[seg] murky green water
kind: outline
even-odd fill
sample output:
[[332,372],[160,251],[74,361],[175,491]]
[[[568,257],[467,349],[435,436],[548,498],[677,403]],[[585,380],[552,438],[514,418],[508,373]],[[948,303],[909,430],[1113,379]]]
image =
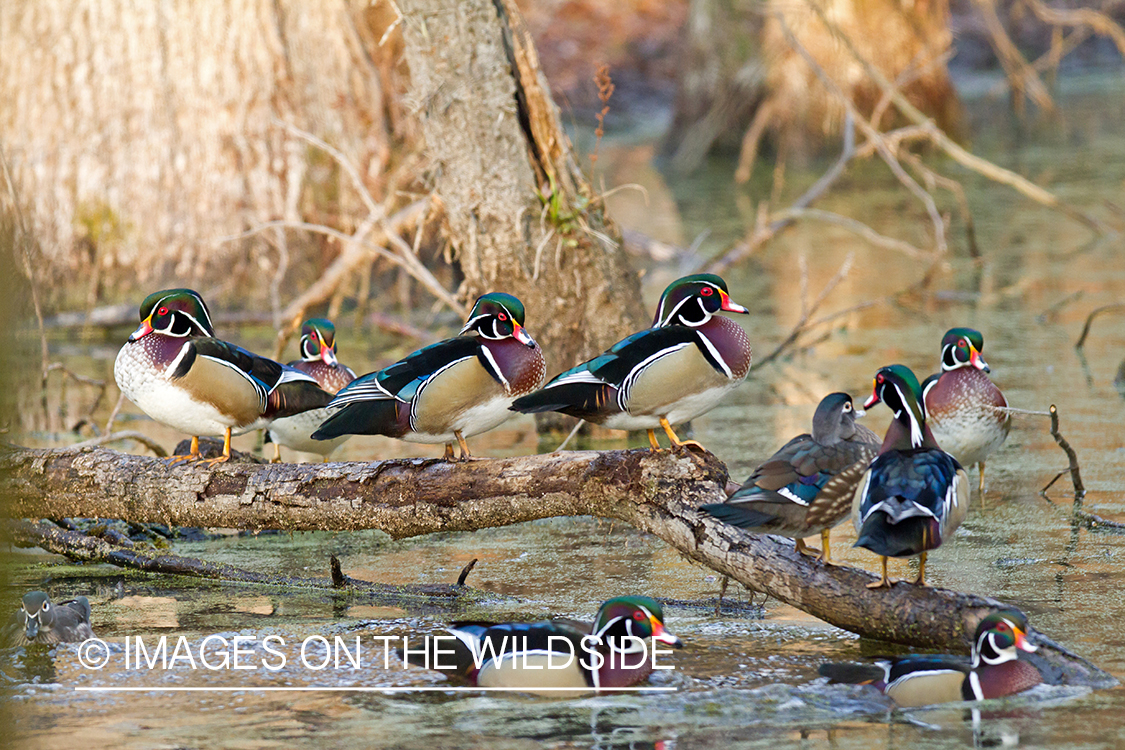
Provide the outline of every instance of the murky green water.
[[[18,682],[7,690],[13,739],[28,746],[209,747],[619,747],[927,747],[1000,746],[1087,748],[1125,745],[1125,691],[1042,690],[975,715],[961,706],[890,714],[885,700],[862,689],[826,686],[815,678],[818,663],[886,652],[785,606],[733,589],[729,594],[739,605],[716,617],[717,578],[643,533],[604,520],[579,518],[399,541],[372,533],[238,536],[175,545],[182,554],[297,575],[325,575],[333,553],[352,577],[383,582],[452,582],[469,559],[480,559],[468,582],[496,596],[467,607],[222,585],[127,573],[104,566],[75,567],[53,556],[20,551],[14,588],[43,587],[56,597],[89,595],[98,635],[120,645],[127,636],[186,638],[196,648],[207,635],[278,636],[289,659],[281,671],[125,668],[119,645],[103,671],[84,670],[69,645],[46,660],[5,652],[2,670]],[[818,398],[833,389],[866,395],[875,368],[900,360],[924,376],[936,367],[940,334],[955,324],[982,329],[993,374],[1014,407],[1040,411],[1058,404],[1063,433],[1078,452],[1088,493],[1084,510],[1125,522],[1125,402],[1112,383],[1125,355],[1125,315],[1099,317],[1080,360],[1072,346],[1090,309],[1125,299],[1125,246],[1119,236],[1094,243],[1086,229],[981,180],[965,177],[983,262],[966,257],[963,222],[954,216],[950,262],[930,291],[845,316],[817,346],[759,370],[723,405],[695,423],[695,437],[725,460],[737,478],[807,424]],[[1124,679],[1125,535],[1076,521],[1065,477],[1044,500],[1038,492],[1066,463],[1041,417],[1018,417],[1006,445],[988,464],[988,510],[976,508],[953,539],[932,556],[927,575],[933,584],[997,597],[1027,610],[1037,628]],[[81,693],[76,687],[441,686],[435,674],[377,658],[374,636],[426,634],[453,618],[536,619],[552,613],[590,618],[603,598],[632,592],[665,597],[668,626],[689,644],[653,683],[677,692],[564,700],[472,694],[294,693]],[[759,357],[773,349],[800,316],[799,253],[807,257],[812,298],[853,252],[855,267],[821,309],[823,315],[908,287],[923,271],[917,261],[863,244],[838,228],[809,224],[797,227],[727,277],[735,300],[752,308],[746,325]],[[1094,92],[1067,98],[1067,123],[1020,133],[995,124],[997,107],[976,103],[977,148],[1097,213],[1125,203],[1125,87],[1100,82]],[[649,191],[650,205],[626,191],[615,195],[613,209],[626,224],[632,219],[663,240],[685,244],[709,228],[702,252],[713,253],[743,235],[757,199],[770,192],[768,169],[746,193],[730,189],[728,164],[669,188],[644,163],[647,146],[602,147],[608,184],[641,181]],[[862,165],[820,206],[867,221],[880,231],[925,246],[928,224],[919,205],[904,197],[879,168]],[[299,643],[312,635],[364,640],[365,664],[316,671],[299,666]],[[57,341],[55,354],[75,370],[110,379],[116,342]],[[528,419],[472,441],[483,455],[527,454],[540,447]],[[380,339],[363,341],[343,330],[340,358],[363,372],[404,352],[383,352]],[[352,440],[337,459],[433,454],[432,449],[373,438]],[[873,569],[873,559],[851,548],[849,526],[834,537],[833,558]],[[646,289],[653,298],[680,270],[670,266],[650,269]],[[126,419],[170,447],[178,436],[146,421]],[[818,175],[789,172],[785,195],[793,197]],[[880,405],[866,419],[878,432],[890,419]],[[72,418],[88,397],[72,386]]]

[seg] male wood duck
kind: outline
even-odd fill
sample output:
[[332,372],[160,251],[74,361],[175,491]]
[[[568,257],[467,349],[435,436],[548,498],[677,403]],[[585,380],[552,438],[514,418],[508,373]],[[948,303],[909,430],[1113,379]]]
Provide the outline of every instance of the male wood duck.
[[776,534],[796,539],[797,551],[813,555],[802,539],[820,533],[822,540],[821,559],[830,564],[829,532],[850,514],[855,489],[871,461],[876,456],[881,441],[876,434],[855,421],[865,413],[854,408],[852,398],[847,393],[832,393],[822,399],[813,416],[812,433],[796,436],[755,470],[744,485],[724,503],[706,504],[700,508],[720,520],[755,533]]
[[541,349],[524,327],[524,307],[517,297],[497,291],[478,297],[459,335],[421,349],[388,368],[358,378],[342,389],[328,407],[333,413],[312,436],[317,441],[352,434],[384,435],[418,443],[445,443],[445,459],[453,459],[453,441],[459,443],[462,460],[471,457],[465,438],[493,429],[511,417],[509,408],[516,397],[534,391],[545,379],[546,366]]
[[867,548],[881,557],[882,577],[869,588],[888,587],[892,584],[887,575],[887,557],[921,556],[917,584],[925,585],[926,552],[937,548],[963,521],[968,511],[969,493],[966,472],[955,459],[939,447],[925,421],[919,384],[913,372],[902,364],[880,368],[875,377],[873,394],[864,405],[867,409],[882,401],[895,413],[879,452],[860,482],[853,499],[854,522],[858,537],[855,546]]
[[[355,373],[337,361],[334,324],[325,319],[316,318],[305,321],[302,326],[300,342],[301,359],[293,361],[287,365],[312,377],[325,392],[334,395],[356,378]],[[275,444],[275,455],[271,462],[280,462],[280,446],[283,445],[293,450],[320,454],[326,462],[329,455],[341,444],[347,440],[349,436],[343,436],[330,440],[312,440],[311,435],[331,413],[325,408],[307,410],[292,416],[274,420],[267,431],[267,441]]]
[[229,460],[232,431],[244,432],[266,426],[271,420],[327,405],[331,397],[308,375],[215,338],[208,309],[200,295],[191,289],[170,289],[150,294],[140,306],[141,323],[118,353],[114,368],[115,379],[123,394],[153,419],[192,435],[190,454],[173,458],[170,462],[199,459],[198,437],[204,435],[224,435],[223,455],[203,463],[219,463]]
[[988,376],[990,368],[981,355],[984,346],[982,334],[970,328],[953,328],[942,339],[941,372],[930,376],[922,384],[927,421],[941,447],[955,457],[963,467],[979,465],[979,490],[983,504],[985,459],[1005,442],[1010,429],[1010,413],[1006,411],[1008,404],[1003,394]]
[[660,644],[680,649],[683,645],[680,639],[664,628],[662,606],[650,597],[628,596],[611,599],[602,604],[593,624],[559,619],[530,624],[518,623],[455,623],[448,629],[457,641],[439,643],[443,654],[436,654],[438,667],[456,667],[441,670],[477,686],[515,688],[531,693],[558,694],[562,688],[585,692],[628,687],[644,681],[653,671],[653,648]]
[[23,596],[21,608],[16,612],[8,629],[6,641],[10,647],[32,644],[55,644],[63,642],[80,642],[95,637],[90,624],[91,609],[86,596],[57,603],[51,602],[49,596],[41,591],[33,591]]
[[874,665],[852,664],[823,664],[818,671],[834,683],[861,684],[871,685],[893,699],[901,707],[912,707],[949,702],[994,699],[1019,693],[1041,683],[1043,677],[1032,664],[1019,659],[1019,650],[1034,652],[1038,648],[1027,641],[1028,623],[1023,613],[1016,610],[1002,610],[985,617],[976,628],[970,662],[966,663],[963,657],[947,655],[911,655],[878,662]]
[[654,429],[662,427],[676,449],[695,441],[680,441],[672,427],[704,414],[718,404],[722,397],[745,379],[751,364],[751,347],[742,326],[716,314],[720,311],[747,313],[747,309],[731,301],[724,280],[714,274],[698,274],[682,278],[669,285],[661,297],[652,327],[623,339],[601,355],[556,376],[543,389],[517,400],[511,408],[524,413],[556,411],[614,429],[631,430],[646,429],[653,451],[659,448]]

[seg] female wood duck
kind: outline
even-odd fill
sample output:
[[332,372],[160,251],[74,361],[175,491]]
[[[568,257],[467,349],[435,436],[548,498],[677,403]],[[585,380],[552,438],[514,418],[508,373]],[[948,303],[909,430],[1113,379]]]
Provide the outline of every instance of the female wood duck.
[[985,459],[1003,444],[1010,430],[1010,414],[1006,410],[1008,403],[999,388],[987,376],[991,369],[982,357],[983,337],[978,331],[967,328],[953,328],[942,339],[941,372],[930,376],[922,384],[927,420],[939,444],[965,467],[979,464],[979,490],[983,501]]
[[448,629],[456,638],[456,642],[439,644],[446,654],[438,656],[437,667],[447,664],[456,668],[441,670],[479,686],[514,688],[531,693],[556,694],[563,688],[585,692],[628,687],[644,681],[652,672],[654,660],[652,652],[657,643],[676,648],[682,648],[682,641],[664,628],[662,606],[650,597],[626,596],[608,600],[599,608],[594,624],[565,620],[553,620],[531,624],[515,623],[455,623]]
[[478,298],[459,336],[423,348],[388,368],[360,377],[342,389],[328,406],[333,413],[312,436],[314,440],[324,440],[350,434],[384,435],[412,442],[446,444],[445,459],[453,458],[452,441],[459,443],[462,460],[471,457],[465,438],[493,429],[511,417],[509,408],[516,397],[534,391],[545,379],[546,368],[541,349],[524,328],[524,307],[516,297],[496,291]]
[[702,505],[701,509],[723,521],[756,533],[775,534],[795,538],[798,552],[813,555],[802,539],[819,533],[822,538],[821,560],[830,563],[829,532],[850,514],[855,489],[871,461],[876,455],[881,441],[875,433],[855,421],[865,413],[854,408],[852,398],[847,393],[832,393],[822,399],[813,416],[812,434],[803,434],[792,439],[752,473],[747,482],[724,503]]
[[875,377],[873,394],[864,405],[867,409],[882,401],[895,413],[879,452],[860,482],[853,500],[854,521],[858,536],[855,546],[867,548],[881,557],[882,578],[868,587],[888,587],[892,584],[887,577],[887,557],[921,556],[918,584],[925,585],[926,552],[937,548],[963,521],[968,511],[969,493],[965,471],[953,457],[939,448],[925,420],[919,384],[913,372],[902,364],[880,368]]
[[718,404],[722,397],[746,378],[751,362],[751,347],[742,326],[715,314],[721,311],[748,313],[747,309],[730,301],[725,281],[713,274],[697,274],[674,281],[663,293],[651,328],[627,337],[596,358],[555,376],[542,390],[517,400],[512,409],[526,413],[556,411],[614,429],[631,430],[646,429],[653,450],[659,448],[654,429],[663,428],[675,448],[698,442],[681,442],[671,427],[704,414]]
[[243,432],[264,427],[270,420],[325,406],[331,398],[311,376],[215,338],[209,312],[199,293],[189,289],[170,289],[150,294],[140,306],[141,323],[118,353],[114,369],[115,379],[123,394],[153,419],[192,435],[190,455],[174,457],[171,462],[199,459],[198,437],[202,435],[224,435],[223,456],[204,461],[211,464],[229,460],[232,431]]
[[[335,329],[333,324],[325,319],[315,318],[305,321],[302,326],[300,343],[301,359],[291,362],[287,365],[312,377],[325,392],[334,395],[356,378],[355,373],[349,368],[339,363],[336,356]],[[326,462],[329,455],[349,437],[344,436],[331,440],[312,440],[311,435],[330,414],[325,407],[274,420],[269,426],[266,442],[273,442],[275,446],[274,462],[280,462],[280,446],[283,445],[293,450],[321,454]]]
[[1019,693],[1041,683],[1043,678],[1034,665],[1019,659],[1019,650],[1034,652],[1038,648],[1027,641],[1028,623],[1023,613],[1016,610],[1001,610],[984,618],[975,631],[970,663],[966,663],[963,657],[944,655],[913,655],[878,662],[874,665],[848,664],[823,664],[818,671],[834,683],[861,684],[871,685],[890,697],[901,707],[913,707],[947,702],[995,699]]
[[21,608],[16,612],[8,629],[7,642],[10,647],[32,644],[45,644],[50,645],[65,642],[80,642],[95,637],[90,624],[91,609],[86,596],[58,603],[52,603],[48,595],[41,591],[33,591],[23,596]]

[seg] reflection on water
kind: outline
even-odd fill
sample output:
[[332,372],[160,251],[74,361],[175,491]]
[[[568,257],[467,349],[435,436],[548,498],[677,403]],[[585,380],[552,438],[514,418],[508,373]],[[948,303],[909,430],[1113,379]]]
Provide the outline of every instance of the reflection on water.
[[[285,574],[326,575],[329,555],[338,555],[348,575],[379,582],[450,582],[472,557],[480,560],[468,582],[496,596],[470,605],[371,601],[360,595],[297,592],[150,577],[101,566],[74,567],[46,554],[26,552],[13,580],[19,589],[43,588],[56,600],[80,594],[91,597],[95,630],[122,653],[125,636],[185,638],[195,650],[211,634],[279,637],[291,657],[282,671],[125,668],[118,657],[101,671],[83,670],[71,645],[49,654],[0,653],[16,741],[37,746],[198,747],[392,746],[401,747],[777,747],[891,748],[980,746],[1107,747],[1125,743],[1125,688],[1096,692],[1050,688],[975,712],[958,706],[891,714],[884,698],[860,687],[827,686],[816,675],[816,665],[888,652],[774,602],[714,616],[719,579],[650,538],[618,523],[584,518],[554,519],[507,528],[394,541],[379,533],[230,536],[175,544],[179,553]],[[1118,390],[1125,377],[1125,329],[1118,314],[1099,318],[1086,342],[1084,364],[1072,347],[1090,309],[1125,299],[1125,263],[1120,236],[1091,244],[1085,229],[986,183],[966,178],[982,263],[967,257],[960,218],[952,226],[953,253],[929,295],[913,295],[841,317],[825,341],[755,372],[723,405],[694,423],[695,436],[725,460],[739,479],[792,435],[805,430],[819,397],[835,389],[866,395],[877,366],[902,361],[923,376],[937,368],[940,335],[955,324],[982,329],[994,378],[1013,406],[1036,411],[1058,404],[1063,433],[1078,453],[1088,493],[1082,509],[1111,520],[1125,520],[1125,405]],[[552,614],[590,618],[603,599],[628,592],[673,599],[665,619],[688,646],[672,658],[676,670],[659,678],[679,692],[561,700],[475,694],[201,693],[76,694],[76,686],[374,686],[443,684],[435,674],[392,662],[314,671],[299,665],[299,644],[311,635],[371,638],[432,633],[449,619],[540,619]],[[1067,464],[1041,417],[1020,416],[1004,448],[989,461],[987,512],[975,504],[967,522],[929,561],[933,584],[1002,598],[1026,609],[1036,627],[1119,677],[1125,677],[1125,637],[1122,633],[1125,537],[1112,528],[1092,527],[1074,513],[1065,476],[1044,500],[1038,491]],[[800,224],[727,278],[734,298],[753,310],[746,326],[760,358],[782,339],[801,313],[798,253],[808,258],[808,288],[814,297],[852,252],[855,267],[824,305],[827,314],[914,284],[922,270],[916,260],[869,247],[833,227]],[[1120,200],[1125,174],[1125,96],[1103,94],[1095,100],[1072,100],[1065,132],[1020,139],[994,127],[978,129],[977,147],[1086,207]],[[702,251],[714,254],[742,235],[767,184],[732,192],[725,163],[709,174],[648,190],[659,199],[661,221],[640,225],[665,241],[684,244],[709,228]],[[877,169],[861,166],[820,207],[857,217],[881,231],[924,246],[929,227],[920,209]],[[520,418],[473,443],[482,455],[526,454],[541,449],[529,418]],[[110,379],[115,343],[56,342],[58,356],[77,372]],[[363,372],[401,355],[412,341],[390,352],[340,326],[340,359]],[[348,442],[336,458],[358,460],[397,455],[437,455],[441,449],[365,437]],[[647,147],[618,146],[616,154],[604,144],[599,164],[620,183],[660,179],[650,168],[630,173]],[[851,548],[854,532],[846,525],[833,535],[833,559],[874,569],[874,559]],[[142,429],[167,446],[182,438],[127,411],[119,426]],[[611,202],[623,221],[645,214],[623,190]],[[654,296],[679,269],[652,268],[645,287]],[[878,432],[890,421],[886,408],[876,407],[865,419]],[[72,417],[93,398],[73,387]],[[794,195],[818,175],[789,175]],[[235,447],[253,450],[255,437],[245,435]],[[750,594],[732,589],[727,595],[748,602]]]

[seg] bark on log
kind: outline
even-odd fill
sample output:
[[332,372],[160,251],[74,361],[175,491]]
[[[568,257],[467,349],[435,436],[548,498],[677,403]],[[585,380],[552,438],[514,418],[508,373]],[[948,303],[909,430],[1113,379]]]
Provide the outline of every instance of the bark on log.
[[[86,516],[108,517],[179,525],[331,530],[380,529],[398,539],[439,531],[466,531],[558,516],[594,515],[617,519],[660,537],[687,557],[832,624],[861,635],[915,646],[965,649],[979,619],[1002,604],[994,599],[900,582],[888,590],[867,590],[875,575],[854,568],[827,566],[797,553],[792,544],[772,537],[751,535],[698,512],[699,504],[726,499],[727,468],[711,454],[682,456],[662,451],[582,451],[454,463],[436,459],[358,463],[189,466],[168,467],[163,461],[99,448],[79,451],[8,449],[0,450],[0,492],[9,499],[3,513],[10,518]],[[1114,679],[1036,633],[1057,682],[1110,685]]]

